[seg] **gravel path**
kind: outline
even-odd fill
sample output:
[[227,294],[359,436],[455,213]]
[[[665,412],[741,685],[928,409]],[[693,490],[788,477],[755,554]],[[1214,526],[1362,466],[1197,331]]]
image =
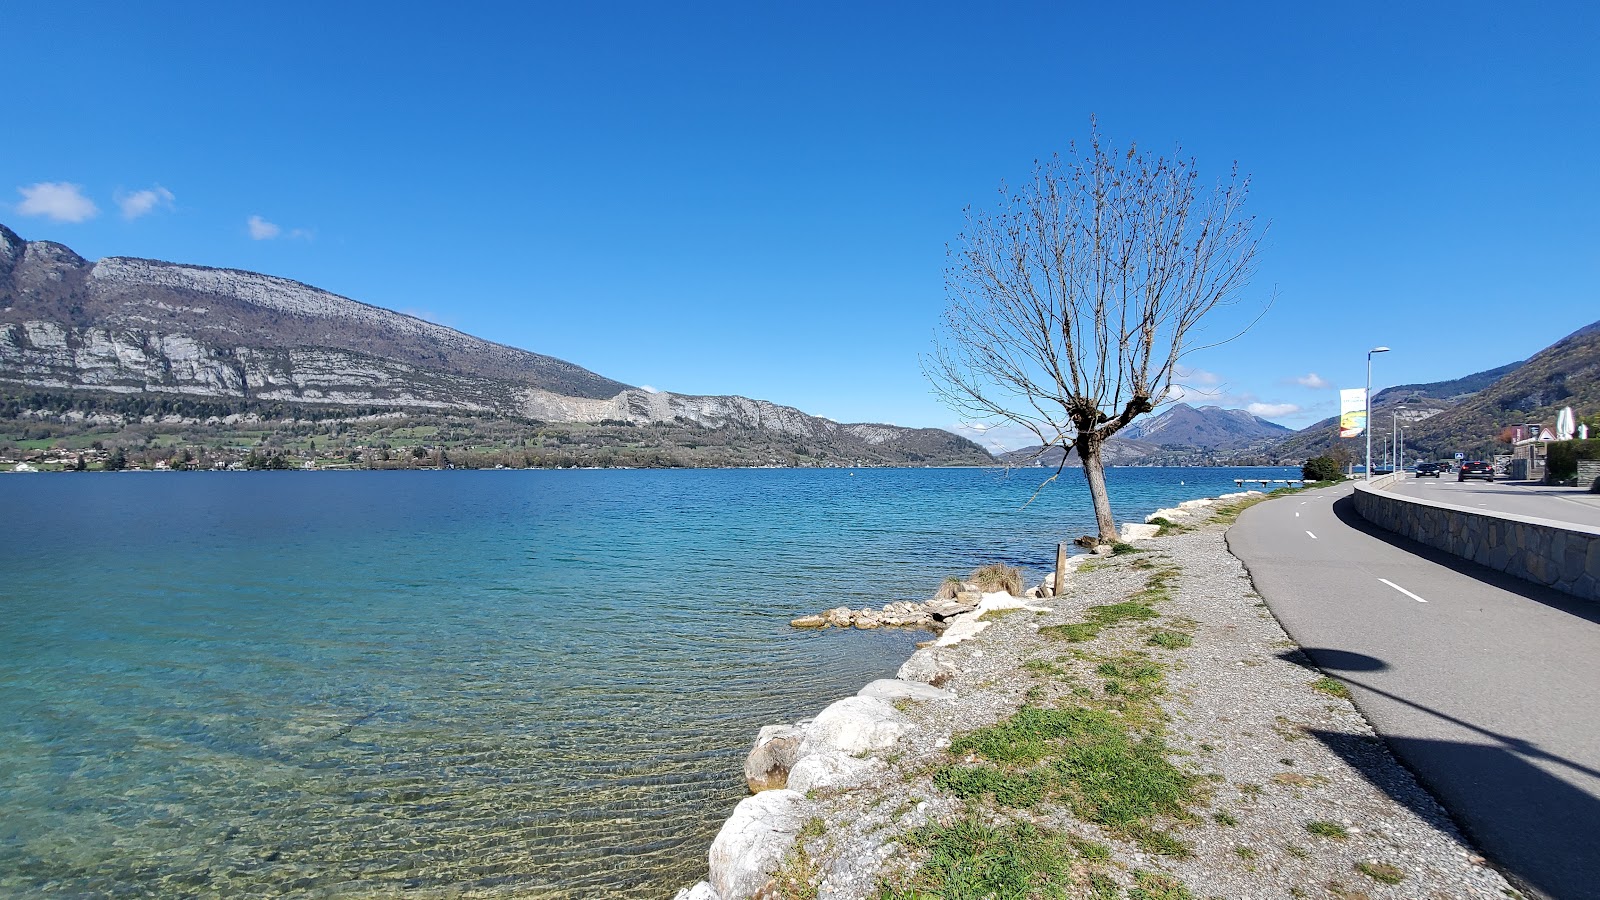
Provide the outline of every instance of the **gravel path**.
[[[905,837],[928,823],[949,824],[969,814],[968,804],[935,786],[933,772],[956,761],[948,750],[952,737],[1003,720],[1026,703],[1047,707],[1105,690],[1094,664],[1111,656],[1140,652],[1165,667],[1165,737],[1174,763],[1201,777],[1201,797],[1188,816],[1158,823],[1188,849],[1161,853],[1123,839],[1048,801],[1017,810],[983,799],[972,806],[986,823],[1028,822],[1076,840],[1067,896],[1108,897],[1139,887],[1128,897],[1318,898],[1484,898],[1517,896],[1463,839],[1438,804],[1391,755],[1337,685],[1311,669],[1251,587],[1248,575],[1223,544],[1224,525],[1213,522],[1141,543],[1142,550],[1089,563],[1070,579],[1066,596],[1036,602],[1051,612],[1012,611],[973,639],[937,652],[955,672],[944,684],[958,699],[896,704],[918,727],[890,751],[880,751],[869,783],[828,796],[810,795],[817,821],[803,832],[778,884],[780,896],[851,900],[878,896],[880,882],[904,883],[928,857]],[[1166,598],[1152,605],[1161,618],[1106,627],[1092,641],[1068,642],[1038,629],[1083,621],[1087,607],[1121,601],[1147,587],[1152,574],[1170,570]],[[1155,631],[1189,634],[1191,646],[1151,646]],[[1184,886],[1157,893],[1151,873],[1164,873]]]

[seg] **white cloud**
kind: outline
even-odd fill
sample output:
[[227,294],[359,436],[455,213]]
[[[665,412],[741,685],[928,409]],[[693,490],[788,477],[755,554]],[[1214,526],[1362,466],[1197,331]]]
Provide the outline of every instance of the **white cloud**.
[[98,215],[99,209],[91,200],[84,196],[80,185],[63,182],[41,182],[33,185],[17,188],[24,198],[16,207],[18,214],[30,216],[43,216],[57,222],[79,223]]
[[660,393],[660,390],[650,385],[639,385],[640,389],[648,393],[653,394]]
[[1324,379],[1315,372],[1311,372],[1304,376],[1293,378],[1294,382],[1304,387],[1315,389],[1326,389],[1332,387],[1332,384]]
[[1272,403],[1252,402],[1245,407],[1247,411],[1253,415],[1265,418],[1272,418],[1294,414],[1300,411],[1300,407],[1296,404],[1286,403]]
[[171,191],[159,185],[155,185],[151,188],[130,193],[119,191],[113,197],[119,206],[124,218],[130,220],[144,216],[160,208],[172,209],[175,199]]
[[269,240],[278,237],[281,232],[280,226],[265,220],[260,215],[251,215],[247,221],[250,237],[255,240]]
[[973,441],[993,453],[997,453],[1039,445],[1039,440],[1033,433],[1022,427],[1014,424],[958,423],[944,429]]
[[1174,380],[1191,387],[1211,387],[1223,383],[1223,377],[1215,373],[1202,369],[1186,367],[1179,365],[1174,370]]

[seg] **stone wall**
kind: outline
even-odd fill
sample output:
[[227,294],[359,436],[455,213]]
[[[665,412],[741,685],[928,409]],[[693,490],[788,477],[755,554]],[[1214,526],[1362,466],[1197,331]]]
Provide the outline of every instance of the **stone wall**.
[[1360,516],[1380,527],[1460,557],[1581,598],[1600,601],[1600,528],[1508,514],[1497,514],[1388,493],[1385,489],[1392,477],[1357,486],[1352,499]]
[[1600,494],[1600,460],[1593,460],[1583,459],[1577,461],[1577,472],[1574,478],[1565,483],[1569,485],[1585,488]]

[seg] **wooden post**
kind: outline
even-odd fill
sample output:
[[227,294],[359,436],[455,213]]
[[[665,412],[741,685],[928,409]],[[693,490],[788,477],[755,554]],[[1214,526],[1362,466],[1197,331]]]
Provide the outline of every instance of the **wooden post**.
[[1061,596],[1064,588],[1064,580],[1068,546],[1066,542],[1059,542],[1056,553],[1055,580],[1052,596]]

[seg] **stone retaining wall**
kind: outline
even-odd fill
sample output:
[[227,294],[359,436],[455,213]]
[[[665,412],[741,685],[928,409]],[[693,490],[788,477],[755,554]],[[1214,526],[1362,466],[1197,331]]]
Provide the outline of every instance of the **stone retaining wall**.
[[1384,488],[1394,479],[1391,475],[1357,486],[1352,499],[1359,514],[1375,525],[1457,556],[1584,599],[1600,601],[1600,528],[1509,514],[1497,514],[1388,493]]
[[1574,486],[1586,488],[1600,493],[1600,460],[1577,460],[1577,474],[1569,483]]

